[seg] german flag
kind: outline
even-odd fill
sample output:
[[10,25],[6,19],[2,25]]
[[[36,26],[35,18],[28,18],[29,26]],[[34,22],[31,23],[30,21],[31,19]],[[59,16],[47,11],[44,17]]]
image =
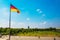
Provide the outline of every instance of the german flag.
[[16,7],[11,4],[10,6],[11,12],[15,12],[20,13],[20,12]]

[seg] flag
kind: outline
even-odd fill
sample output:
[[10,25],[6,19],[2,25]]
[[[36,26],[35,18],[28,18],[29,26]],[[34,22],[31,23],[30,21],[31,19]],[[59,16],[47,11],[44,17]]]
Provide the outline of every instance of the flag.
[[20,12],[16,7],[11,4],[10,6],[11,12],[15,12],[20,13]]

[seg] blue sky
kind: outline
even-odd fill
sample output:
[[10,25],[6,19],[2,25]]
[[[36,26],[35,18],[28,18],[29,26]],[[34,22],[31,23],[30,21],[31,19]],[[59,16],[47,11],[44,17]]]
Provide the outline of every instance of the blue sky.
[[18,28],[27,28],[28,24],[31,28],[46,28],[53,27],[60,28],[60,0],[0,0],[0,10],[1,8],[0,13],[0,27],[8,27],[9,23],[8,25],[9,21],[9,17],[10,9],[10,4],[12,4],[17,8],[20,10],[20,14],[18,14],[15,12],[11,12],[11,16],[12,14],[11,19],[12,19],[11,22],[11,27]]

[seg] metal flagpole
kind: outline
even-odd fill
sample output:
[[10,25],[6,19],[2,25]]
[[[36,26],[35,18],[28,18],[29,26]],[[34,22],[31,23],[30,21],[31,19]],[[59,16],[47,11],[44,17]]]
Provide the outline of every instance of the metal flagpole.
[[[10,6],[10,10],[9,19],[9,40],[10,40],[11,36],[10,34],[11,32],[10,27],[11,29],[11,8]],[[10,3],[10,5],[11,5],[11,4]]]

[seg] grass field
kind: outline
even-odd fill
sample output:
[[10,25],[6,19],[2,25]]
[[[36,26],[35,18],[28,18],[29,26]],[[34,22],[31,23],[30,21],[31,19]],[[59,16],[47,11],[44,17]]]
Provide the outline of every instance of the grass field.
[[22,28],[20,29],[16,28],[12,28],[9,30],[9,28],[0,28],[0,33],[3,35],[9,35],[9,31],[10,31],[10,33],[13,37],[15,35],[16,36],[37,36],[46,37],[44,36],[49,37],[56,37],[54,36],[60,37],[60,29],[52,28],[40,29],[35,28],[33,29],[30,28],[26,29]]
[[34,31],[36,32],[31,32],[25,33],[27,32],[21,33],[16,34],[19,36],[47,36],[52,37],[56,36],[60,37],[60,32],[50,31]]

